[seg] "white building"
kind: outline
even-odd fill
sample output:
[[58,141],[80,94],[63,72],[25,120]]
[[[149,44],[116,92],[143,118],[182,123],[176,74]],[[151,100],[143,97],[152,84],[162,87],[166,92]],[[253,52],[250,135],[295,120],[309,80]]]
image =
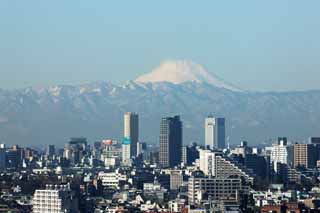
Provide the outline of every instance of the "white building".
[[103,172],[99,172],[98,177],[102,182],[102,185],[105,186],[112,188],[119,188],[119,185],[120,181],[127,181],[127,176],[117,172],[117,171],[115,172],[109,172],[107,173]]
[[33,206],[33,212],[36,213],[44,213],[42,212],[51,213],[67,213],[78,212],[78,202],[76,198],[71,190],[69,185],[48,185],[47,184],[46,189],[40,190],[36,190],[34,194],[32,202]]
[[205,145],[211,149],[224,149],[225,147],[225,119],[223,118],[215,118],[211,116],[210,116],[205,119]]
[[143,186],[143,190],[146,191],[160,191],[161,189],[161,184],[157,182],[153,182],[155,183],[144,183]]
[[200,162],[200,169],[205,175],[210,176],[215,176],[215,153],[209,150],[204,150],[200,149],[199,152]]
[[178,190],[181,185],[182,187],[183,181],[183,175],[181,171],[182,170],[172,170],[170,173],[170,190]]
[[271,148],[269,149],[271,150],[270,157],[271,162],[273,162],[275,172],[276,170],[277,172],[277,163],[288,164],[288,151],[287,142],[284,140],[278,140],[278,142],[277,144],[273,144]]
[[104,165],[107,167],[114,167],[119,165],[120,163],[119,164],[119,159],[115,157],[110,157],[112,158],[105,158],[104,161]]
[[200,159],[199,166],[201,171],[206,175],[210,177],[223,178],[228,178],[229,176],[236,175],[240,176],[245,178],[245,180],[252,183],[253,181],[253,175],[244,167],[242,167],[229,159],[223,156],[220,152],[216,152],[209,150],[204,150],[200,149],[199,151]]
[[122,164],[125,166],[130,166],[131,164],[131,156],[130,158],[131,147],[129,139],[125,139],[125,140],[122,145]]

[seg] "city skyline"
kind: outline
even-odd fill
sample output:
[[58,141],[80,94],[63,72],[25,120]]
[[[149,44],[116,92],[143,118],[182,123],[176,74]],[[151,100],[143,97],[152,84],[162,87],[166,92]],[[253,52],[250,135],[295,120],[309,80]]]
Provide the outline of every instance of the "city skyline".
[[320,86],[319,39],[320,1],[303,2],[286,0],[217,2],[213,1],[114,1],[26,1],[2,0],[0,7],[0,212],[71,213],[97,213],[124,212],[147,213],[163,212],[178,213],[212,213],[320,212]]

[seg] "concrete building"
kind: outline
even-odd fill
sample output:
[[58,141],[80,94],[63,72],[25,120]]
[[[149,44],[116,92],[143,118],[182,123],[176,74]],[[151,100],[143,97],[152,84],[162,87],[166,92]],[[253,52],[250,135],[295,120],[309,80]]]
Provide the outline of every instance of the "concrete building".
[[225,118],[215,118],[211,116],[210,116],[205,119],[205,145],[211,149],[224,149],[225,147]]
[[102,185],[108,187],[118,189],[120,181],[127,181],[127,176],[122,174],[117,171],[113,172],[99,172],[98,175],[98,179],[102,181]]
[[191,165],[197,160],[195,159],[199,159],[199,153],[196,142],[190,146],[183,146],[182,149],[182,157],[181,162],[185,164],[183,165]]
[[248,146],[248,145],[247,141],[241,141],[240,146],[235,147],[231,152],[232,154],[241,155],[243,157],[244,157],[248,154],[252,154],[253,152],[253,151],[252,147]]
[[293,165],[294,167],[303,166],[306,168],[314,168],[316,167],[316,163],[318,159],[318,154],[319,152],[316,144],[294,144],[294,148]]
[[199,166],[201,171],[206,175],[210,177],[223,178],[228,178],[231,176],[238,175],[236,176],[242,177],[249,183],[253,183],[254,179],[253,175],[249,170],[233,161],[223,156],[222,153],[218,152],[214,152],[210,150],[198,150],[200,151],[200,155]]
[[273,164],[273,170],[275,171],[279,170],[277,168],[278,163],[284,164],[288,164],[289,160],[289,154],[287,144],[287,139],[285,138],[278,138],[278,143],[272,145],[271,150],[270,159]]
[[194,177],[190,177],[188,183],[188,198],[189,204],[195,204],[199,203],[204,200],[221,200],[219,201],[227,200],[231,200],[238,201],[242,195],[248,193],[248,187],[242,182],[241,178],[226,178]]
[[137,145],[137,156],[139,156],[146,152],[147,150],[147,144],[144,142],[138,142]]
[[131,158],[136,156],[137,152],[137,145],[139,138],[139,117],[137,113],[130,112],[126,112],[124,116],[124,138],[126,138],[130,139],[131,144],[130,145],[130,156]]
[[124,138],[123,142],[122,143],[122,164],[125,166],[130,166],[131,164],[131,140],[128,138]]
[[162,118],[160,125],[160,135],[159,140],[160,144],[159,157],[159,163],[161,167],[173,167],[180,164],[181,163],[182,151],[182,123],[179,116],[176,116],[172,117],[168,117]]
[[67,143],[64,149],[64,153],[63,154],[64,158],[68,159],[72,165],[76,165],[80,163],[85,155],[86,155],[88,151],[88,147],[87,140],[86,138],[71,138],[68,144]]
[[170,190],[178,190],[181,185],[182,187],[183,181],[183,175],[181,171],[182,170],[176,170],[178,171],[172,170],[170,173]]
[[216,174],[216,161],[215,156],[216,158],[216,153],[211,151],[212,150],[206,150],[200,149],[199,152],[199,160],[200,166],[199,164],[200,169],[205,175],[210,176],[215,176]]
[[33,212],[36,213],[44,213],[42,212],[51,213],[74,213],[78,212],[78,202],[71,189],[69,185],[48,185],[47,184],[46,189],[40,190],[36,190],[34,194],[32,202],[33,206]]

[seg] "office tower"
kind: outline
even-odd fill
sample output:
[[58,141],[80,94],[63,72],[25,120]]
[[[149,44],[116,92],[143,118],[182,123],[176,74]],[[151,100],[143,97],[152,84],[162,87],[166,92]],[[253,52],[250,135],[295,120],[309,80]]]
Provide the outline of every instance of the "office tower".
[[131,164],[131,143],[130,138],[125,137],[122,143],[122,164],[125,166],[130,166]]
[[78,212],[78,202],[74,193],[70,188],[69,185],[48,185],[47,184],[46,189],[39,190],[39,189],[35,191],[32,202],[33,206],[33,212],[36,213],[40,213],[44,212],[51,213],[63,212],[72,213]]
[[[0,146],[0,170],[2,170],[6,169],[6,152],[5,148],[1,148]],[[3,147],[5,147],[4,145]]]
[[51,158],[52,157],[55,155],[55,145],[49,145],[47,146],[46,155]]
[[270,173],[270,157],[258,155],[256,154],[247,154],[245,158],[244,159],[244,164],[246,167],[247,168],[252,170],[254,174],[261,178],[261,179],[268,180]]
[[138,142],[137,145],[137,156],[143,155],[147,150],[147,144],[144,142]]
[[135,157],[137,152],[137,143],[139,139],[139,118],[137,113],[127,112],[124,116],[124,137],[130,139],[130,157]]
[[320,159],[320,137],[310,137],[309,139],[309,143],[312,144],[317,147],[316,149],[318,150],[317,157],[318,162]]
[[160,125],[160,135],[159,139],[160,145],[159,158],[159,162],[160,166],[165,167],[173,167],[180,164],[181,163],[182,149],[182,123],[179,116],[175,116],[173,117],[168,117],[162,118]]
[[185,164],[183,165],[187,165],[188,155],[188,146],[184,146],[183,145],[182,150],[181,162]]
[[320,137],[310,137],[309,139],[309,143],[316,144],[320,144]]
[[6,167],[9,168],[15,168],[15,169],[21,166],[22,164],[23,153],[23,149],[22,149],[17,145],[13,145],[11,149],[7,149],[6,152]]
[[299,166],[302,166],[306,168],[312,168],[316,167],[316,162],[318,159],[318,152],[316,144],[294,144],[294,152],[293,165],[295,168]]
[[186,165],[191,165],[197,160],[195,159],[199,159],[199,152],[197,148],[197,144],[195,143],[190,146],[183,146],[182,149],[182,158],[181,162],[182,162]]
[[225,118],[215,118],[211,116],[210,116],[205,119],[205,146],[210,148],[211,149],[224,149],[225,147]]
[[74,165],[79,164],[88,151],[88,147],[86,138],[71,138],[68,144],[65,145],[63,157],[71,161],[69,162]]

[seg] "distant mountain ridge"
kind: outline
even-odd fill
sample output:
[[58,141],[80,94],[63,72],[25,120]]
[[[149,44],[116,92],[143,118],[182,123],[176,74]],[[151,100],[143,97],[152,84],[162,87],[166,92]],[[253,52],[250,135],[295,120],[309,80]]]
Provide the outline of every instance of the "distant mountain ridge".
[[140,139],[149,143],[158,143],[159,127],[161,117],[180,113],[183,123],[184,131],[184,143],[188,144],[193,141],[203,143],[204,135],[204,118],[209,114],[226,117],[227,134],[229,142],[236,143],[245,139],[251,144],[259,144],[271,138],[275,138],[279,136],[286,136],[293,140],[304,140],[311,136],[320,135],[319,121],[320,117],[320,91],[288,92],[249,92],[236,89],[229,89],[229,85],[223,82],[219,84],[213,83],[205,79],[200,80],[197,71],[194,76],[175,82],[171,82],[164,79],[150,82],[150,78],[141,78],[118,85],[106,82],[102,82],[73,86],[33,87],[8,91],[9,90],[0,90],[0,143],[28,145],[30,144],[37,145],[51,144],[62,145],[67,142],[70,137],[79,136],[87,137],[91,142],[105,138],[121,139],[123,132],[123,113],[127,111],[138,112],[140,117]]

